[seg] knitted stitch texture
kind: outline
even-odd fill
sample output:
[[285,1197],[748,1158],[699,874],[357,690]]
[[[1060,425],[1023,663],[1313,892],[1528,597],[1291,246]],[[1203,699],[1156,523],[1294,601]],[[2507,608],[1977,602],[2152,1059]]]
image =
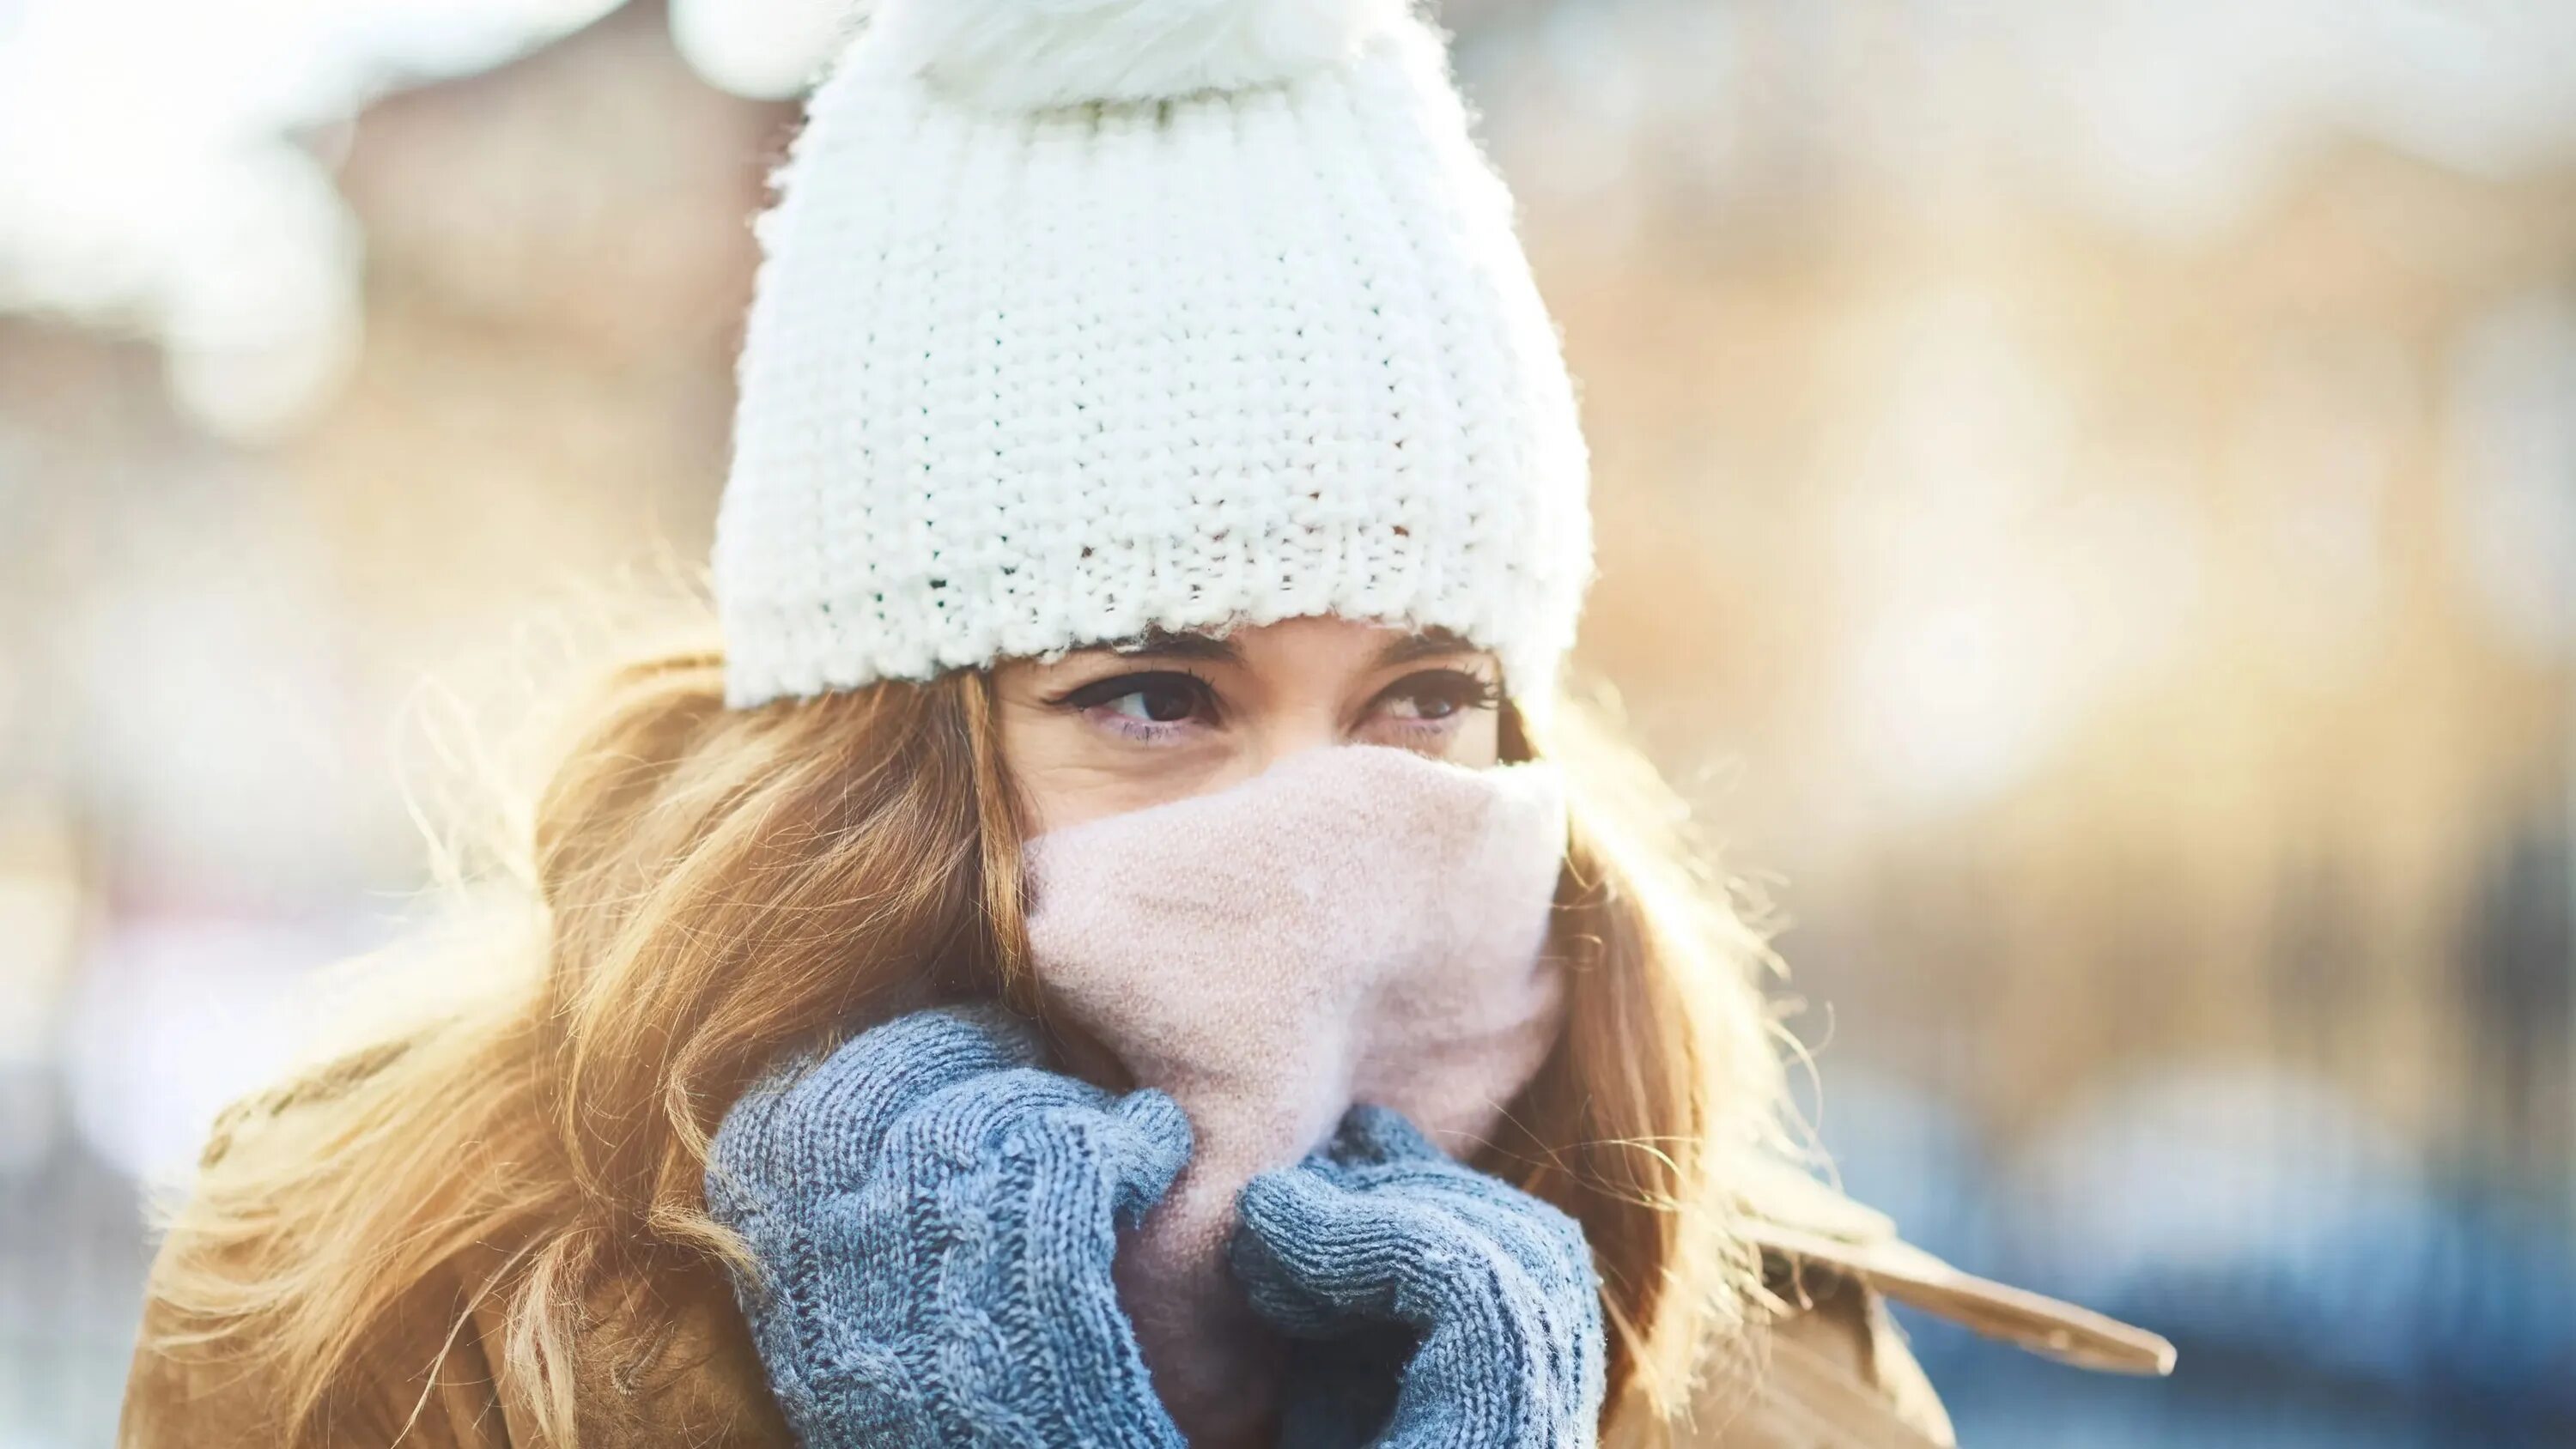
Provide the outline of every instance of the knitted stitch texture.
[[1476,147],[1437,35],[1399,3],[1349,0],[887,0],[818,91],[759,232],[765,253],[740,362],[734,459],[717,526],[714,577],[728,654],[728,699],[741,706],[1136,637],[1326,615],[1450,630],[1497,652],[1514,695],[1542,693],[1572,637],[1591,563],[1585,451],[1558,342],[1513,231],[1511,199]]
[[820,1063],[800,1062],[758,1084],[727,1114],[712,1144],[705,1183],[711,1213],[748,1242],[764,1273],[736,1287],[774,1393],[807,1449],[1070,1446],[1181,1449],[1183,1440],[1153,1394],[1141,1353],[1117,1301],[1111,1273],[1119,1226],[1130,1225],[1165,1191],[1189,1152],[1188,1123],[1168,1096],[1145,1090],[1114,1100],[1096,1087],[1038,1069],[1034,1036],[998,1009],[923,1012],[865,1032]]
[[[1232,1258],[1256,1309],[1283,1332],[1325,1350],[1299,1359],[1280,1442],[1289,1449],[1375,1444],[1387,1449],[1565,1449],[1594,1445],[1605,1389],[1605,1345],[1596,1270],[1580,1227],[1557,1209],[1447,1158],[1399,1114],[1363,1105],[1351,1110],[1328,1150],[1295,1167],[1263,1174],[1244,1189]],[[1388,1411],[1386,1351],[1408,1334],[1414,1346],[1396,1375]]]

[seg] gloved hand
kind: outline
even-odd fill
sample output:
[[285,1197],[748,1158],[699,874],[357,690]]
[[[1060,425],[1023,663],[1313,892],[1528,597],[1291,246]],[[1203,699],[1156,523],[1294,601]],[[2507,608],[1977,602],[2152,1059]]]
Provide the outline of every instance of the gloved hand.
[[1145,1090],[1117,1099],[1093,1086],[1040,1069],[1034,1033],[998,1009],[924,1011],[865,1032],[817,1064],[801,1062],[755,1086],[726,1116],[712,1144],[705,1182],[710,1212],[748,1242],[764,1273],[736,1286],[774,1392],[805,1449],[930,1449],[934,1446],[1109,1446],[1113,1449],[1182,1449],[1182,1439],[1161,1407],[1110,1275],[1118,1234],[1164,1194],[1190,1152],[1188,1122],[1168,1096]]
[[1557,1209],[1446,1157],[1397,1112],[1366,1105],[1351,1109],[1329,1147],[1295,1167],[1264,1174],[1245,1188],[1229,1257],[1257,1312],[1295,1342],[1280,1443],[1293,1449],[1373,1445],[1394,1449],[1566,1449],[1594,1444],[1605,1387],[1605,1341],[1593,1258],[1579,1226]]

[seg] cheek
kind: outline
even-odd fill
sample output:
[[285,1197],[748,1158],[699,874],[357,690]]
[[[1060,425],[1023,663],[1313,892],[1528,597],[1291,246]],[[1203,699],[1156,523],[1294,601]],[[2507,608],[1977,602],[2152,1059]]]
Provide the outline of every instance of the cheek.
[[1471,710],[1435,724],[1408,720],[1376,721],[1355,733],[1350,742],[1407,750],[1430,758],[1470,768],[1485,768],[1500,763],[1500,734],[1498,714],[1491,710]]
[[1459,732],[1446,758],[1456,763],[1477,768],[1489,767],[1499,763],[1500,710],[1485,709],[1473,712]]

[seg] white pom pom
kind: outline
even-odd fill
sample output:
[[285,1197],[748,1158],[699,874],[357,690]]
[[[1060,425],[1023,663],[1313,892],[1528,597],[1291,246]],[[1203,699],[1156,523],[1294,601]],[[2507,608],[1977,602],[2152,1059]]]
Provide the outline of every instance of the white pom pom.
[[866,43],[898,66],[977,103],[1000,109],[1037,109],[1085,103],[1156,100],[1281,82],[1346,61],[1366,40],[1404,19],[1409,0],[878,0]]

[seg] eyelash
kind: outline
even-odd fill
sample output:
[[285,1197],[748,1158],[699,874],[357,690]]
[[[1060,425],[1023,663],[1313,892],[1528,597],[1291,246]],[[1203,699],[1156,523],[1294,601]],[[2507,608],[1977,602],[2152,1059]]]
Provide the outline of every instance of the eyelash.
[[[1054,698],[1049,703],[1094,716],[1099,723],[1127,737],[1150,743],[1166,742],[1195,723],[1199,714],[1214,714],[1216,702],[1212,683],[1186,670],[1166,669],[1111,676],[1073,688]],[[1096,713],[1120,699],[1156,688],[1178,688],[1192,696],[1196,704],[1191,719],[1171,721],[1141,720],[1113,713]]]
[[[1066,691],[1046,701],[1052,706],[1080,711],[1116,733],[1144,743],[1168,743],[1200,723],[1218,723],[1215,689],[1207,679],[1187,670],[1164,669],[1105,677]],[[1393,717],[1394,727],[1409,735],[1426,736],[1448,732],[1467,712],[1499,708],[1504,696],[1498,685],[1469,671],[1440,667],[1417,672],[1391,684],[1370,703],[1373,713],[1396,698],[1446,697],[1451,712],[1434,719]],[[1178,688],[1196,701],[1191,718],[1167,721],[1144,720],[1105,710],[1108,705],[1148,690]]]
[[1373,710],[1390,699],[1408,696],[1442,698],[1450,707],[1450,713],[1435,719],[1406,718],[1400,722],[1404,729],[1427,733],[1444,732],[1466,713],[1496,709],[1504,699],[1498,684],[1464,670],[1441,668],[1421,671],[1393,683],[1372,702]]

